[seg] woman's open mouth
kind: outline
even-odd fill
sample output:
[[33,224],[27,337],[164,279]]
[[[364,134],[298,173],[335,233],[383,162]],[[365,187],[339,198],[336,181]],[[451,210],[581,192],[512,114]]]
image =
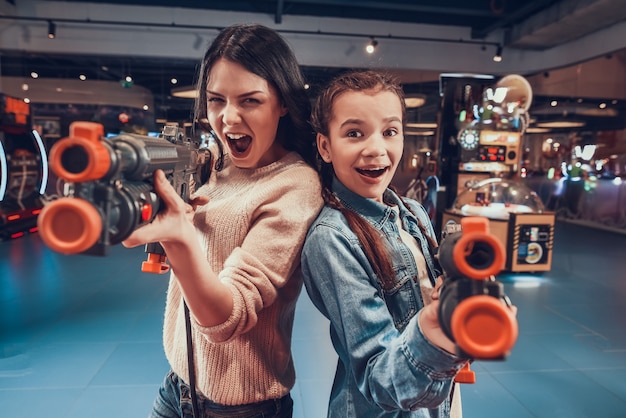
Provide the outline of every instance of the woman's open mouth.
[[230,149],[232,153],[238,156],[245,154],[251,145],[252,139],[249,135],[231,134],[226,135],[228,144]]

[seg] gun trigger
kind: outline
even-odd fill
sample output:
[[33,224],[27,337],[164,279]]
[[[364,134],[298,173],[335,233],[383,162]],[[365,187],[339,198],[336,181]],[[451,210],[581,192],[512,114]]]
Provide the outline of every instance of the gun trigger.
[[165,255],[149,253],[148,255],[148,259],[142,263],[142,272],[157,274],[162,274],[166,273],[170,270],[170,266],[167,264]]
[[476,381],[475,373],[470,368],[469,362],[464,365],[464,366],[458,373],[455,377],[455,382],[460,383],[470,384],[474,384]]

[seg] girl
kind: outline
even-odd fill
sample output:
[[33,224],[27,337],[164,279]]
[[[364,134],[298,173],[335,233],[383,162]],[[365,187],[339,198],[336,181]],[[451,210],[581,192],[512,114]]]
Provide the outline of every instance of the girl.
[[323,204],[318,174],[309,163],[314,161],[314,137],[307,121],[310,107],[299,66],[290,48],[274,30],[258,25],[234,25],[221,31],[205,54],[199,76],[196,116],[218,138],[219,156],[215,158],[210,179],[198,189],[192,206],[182,201],[160,171],[155,176],[155,188],[167,207],[151,224],[138,229],[123,245],[132,246],[159,241],[168,257],[172,272],[168,289],[163,334],[165,352],[172,369],[162,384],[151,417],[231,416],[242,417],[292,417],[292,403],[290,392],[294,384],[295,374],[290,348],[295,304],[302,286],[300,256],[303,240],[309,226]]
[[303,272],[306,288],[313,302],[331,322],[331,338],[339,359],[328,410],[329,417],[347,418],[398,417],[461,417],[459,393],[451,397],[454,377],[467,360],[456,356],[454,343],[447,338],[439,326],[435,285],[439,274],[435,268],[432,251],[436,245],[433,228],[423,207],[413,200],[402,200],[389,186],[402,156],[405,109],[402,88],[392,79],[379,72],[366,71],[348,73],[337,78],[320,94],[312,112],[312,124],[317,132],[317,144],[322,163],[324,208],[309,230],[302,255]]

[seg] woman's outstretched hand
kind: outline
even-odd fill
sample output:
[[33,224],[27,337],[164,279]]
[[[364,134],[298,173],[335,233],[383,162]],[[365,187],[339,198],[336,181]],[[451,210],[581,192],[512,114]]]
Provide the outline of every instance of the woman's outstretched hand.
[[194,230],[193,221],[193,214],[196,207],[208,203],[209,198],[205,196],[196,197],[191,199],[189,203],[184,202],[169,182],[162,170],[157,170],[154,174],[154,184],[155,190],[161,199],[165,207],[160,211],[152,222],[135,230],[127,239],[121,243],[126,247],[133,247],[144,244],[154,242],[171,242],[182,241],[187,234],[193,234]]

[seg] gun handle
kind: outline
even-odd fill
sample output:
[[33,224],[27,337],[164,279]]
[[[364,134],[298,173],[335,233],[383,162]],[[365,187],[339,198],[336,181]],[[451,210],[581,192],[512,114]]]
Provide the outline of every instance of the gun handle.
[[157,274],[162,274],[166,273],[170,270],[170,266],[167,263],[167,258],[164,250],[162,246],[158,243],[150,243],[146,245],[145,250],[148,255],[147,260],[142,263],[142,272]]
[[465,365],[458,373],[455,377],[455,382],[459,383],[474,384],[476,381],[475,373],[470,369],[470,364],[468,361]]

